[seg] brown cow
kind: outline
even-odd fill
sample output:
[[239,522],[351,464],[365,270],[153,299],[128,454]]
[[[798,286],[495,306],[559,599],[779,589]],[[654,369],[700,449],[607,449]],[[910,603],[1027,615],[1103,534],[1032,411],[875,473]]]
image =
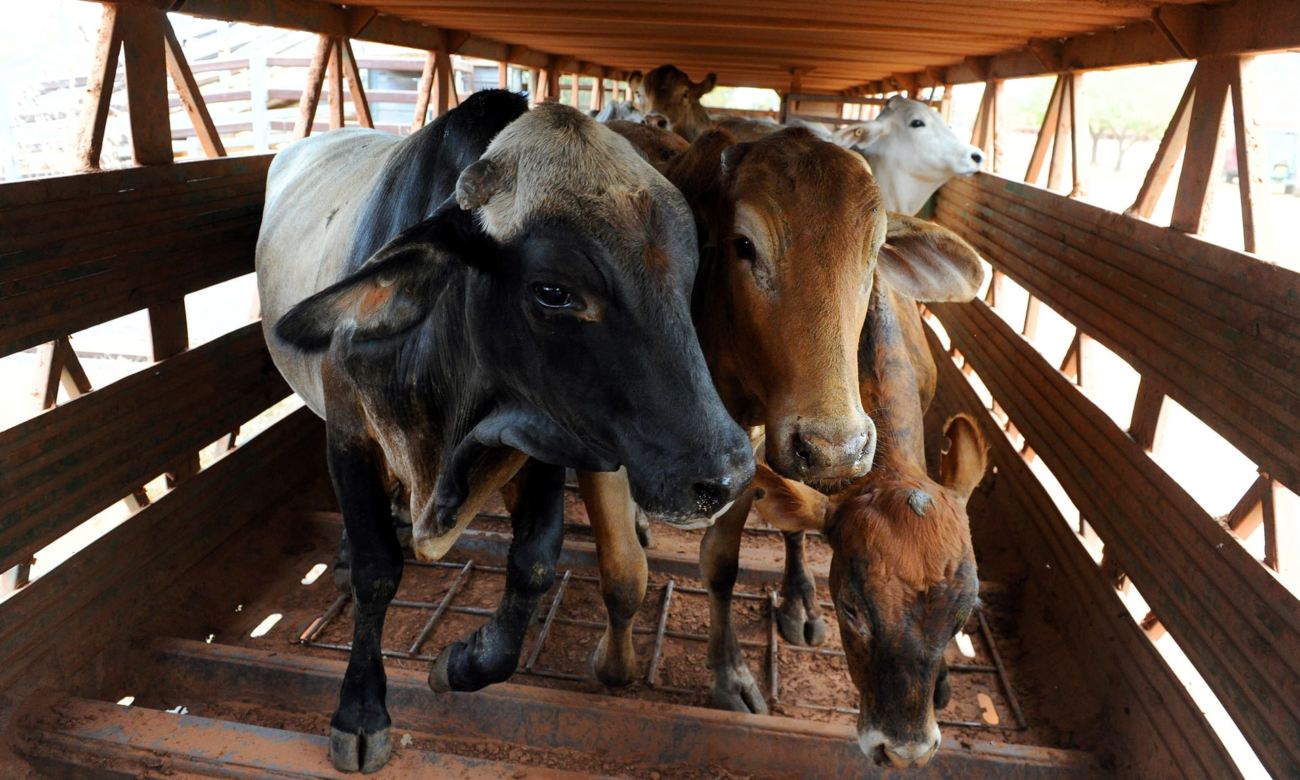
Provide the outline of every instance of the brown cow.
[[[942,650],[968,619],[977,600],[978,582],[965,502],[984,474],[986,462],[982,437],[969,417],[956,416],[944,427],[951,444],[940,463],[941,485],[926,476],[922,428],[922,405],[903,320],[914,317],[915,305],[883,281],[877,284],[859,352],[862,396],[876,421],[882,441],[872,472],[832,498],[778,476],[760,463],[753,488],[763,495],[754,505],[768,523],[799,536],[813,527],[824,530],[833,552],[830,585],[850,674],[860,693],[858,731],[861,748],[873,760],[899,766],[922,766],[933,756],[941,741],[934,710],[946,705],[951,692]],[[804,593],[792,594],[786,584],[786,604],[815,610],[815,598],[810,579]],[[802,562],[787,558],[787,572],[803,571]]]
[[[865,471],[856,458],[851,469],[818,468],[830,461],[824,443],[836,428],[827,424],[838,413],[853,421],[861,408],[857,348],[876,271],[918,298],[931,297],[925,280],[965,275],[972,296],[982,272],[974,252],[947,230],[915,220],[887,219],[875,184],[862,158],[819,140],[806,130],[790,128],[752,143],[737,144],[723,131],[708,132],[669,168],[669,177],[688,197],[700,232],[702,264],[695,288],[693,316],[712,376],[727,407],[742,426],[767,425],[766,457],[774,471],[833,493]],[[636,674],[630,624],[645,593],[645,556],[632,533],[634,508],[620,474],[580,474],[580,483],[597,538],[604,596],[611,620],[593,659],[596,676],[608,684],[627,684]],[[705,537],[701,557],[714,602],[710,663],[715,673],[714,699],[726,707],[763,712],[766,708],[731,633],[728,603],[735,578],[740,528],[751,504],[748,492]],[[840,445],[828,454],[850,455],[853,448]]]
[[661,129],[671,130],[689,141],[693,141],[701,135],[714,127],[714,123],[700,102],[702,96],[713,90],[716,84],[716,75],[710,72],[701,82],[692,82],[686,73],[672,65],[662,65],[646,73],[635,89],[641,109],[645,116],[645,122]]

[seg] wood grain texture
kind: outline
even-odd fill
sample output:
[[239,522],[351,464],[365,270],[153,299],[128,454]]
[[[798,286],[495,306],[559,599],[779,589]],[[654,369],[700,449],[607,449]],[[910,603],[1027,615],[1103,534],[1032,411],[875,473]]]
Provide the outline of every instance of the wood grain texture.
[[1063,488],[1215,693],[1269,771],[1280,777],[1300,774],[1300,744],[1291,738],[1300,728],[1300,602],[1140,449],[984,303],[929,305],[953,341]]

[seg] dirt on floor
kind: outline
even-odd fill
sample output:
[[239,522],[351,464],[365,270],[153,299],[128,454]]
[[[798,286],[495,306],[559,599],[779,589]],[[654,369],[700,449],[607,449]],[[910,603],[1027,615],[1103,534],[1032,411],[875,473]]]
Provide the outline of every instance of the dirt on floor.
[[[197,587],[172,609],[158,613],[152,630],[159,634],[342,660],[351,637],[350,605],[344,603],[336,616],[312,633],[308,644],[299,642],[340,597],[331,570],[339,532],[337,515],[301,513],[268,520],[278,532],[226,546],[223,555],[190,575],[193,583],[224,583],[221,587]],[[708,599],[698,579],[656,570],[656,554],[697,554],[701,534],[655,525],[648,591],[635,625],[640,679],[624,689],[607,689],[591,678],[589,659],[603,628],[604,610],[594,567],[562,570],[529,635],[513,683],[711,708],[705,638],[709,621]],[[1080,729],[1080,719],[1059,719],[1054,697],[1061,690],[1056,678],[1070,669],[1055,652],[1047,669],[1023,646],[1018,623],[1019,593],[990,582],[982,588],[983,612],[1015,698],[1023,711],[1028,728],[1018,729],[1015,711],[994,667],[994,657],[974,618],[966,628],[974,654],[969,658],[953,643],[945,650],[948,663],[977,667],[974,671],[953,671],[953,701],[939,714],[945,736],[967,743],[986,740],[1051,747],[1091,748],[1092,735]],[[811,650],[775,641],[776,691],[772,690],[773,637],[770,598],[785,554],[781,536],[756,526],[745,534],[745,563],[774,571],[770,585],[738,585],[734,606],[735,624],[752,672],[775,716],[844,724],[854,724],[857,697],[846,670],[833,609],[822,608],[829,630],[825,645]],[[443,566],[409,565],[385,626],[383,648],[414,657],[388,657],[389,666],[425,672],[440,649],[472,632],[497,605],[503,583],[499,558],[481,554],[467,575],[460,568],[467,558],[454,549]],[[317,733],[327,726],[328,713],[260,712],[249,703],[211,702],[205,715]],[[529,748],[491,744],[445,744],[426,735],[431,749],[448,749],[460,754],[565,768],[590,768],[590,757],[532,756]],[[577,494],[569,496],[567,540],[591,540]],[[810,534],[807,544],[810,567],[824,577],[831,553],[822,538]],[[411,649],[458,576],[461,586],[424,642]],[[654,648],[668,581],[675,586],[657,657]],[[540,651],[536,646],[566,571],[569,577]],[[508,520],[488,516],[476,520],[475,529],[508,532]],[[263,636],[249,635],[272,615],[281,615]],[[821,584],[819,598],[828,604],[829,595]]]

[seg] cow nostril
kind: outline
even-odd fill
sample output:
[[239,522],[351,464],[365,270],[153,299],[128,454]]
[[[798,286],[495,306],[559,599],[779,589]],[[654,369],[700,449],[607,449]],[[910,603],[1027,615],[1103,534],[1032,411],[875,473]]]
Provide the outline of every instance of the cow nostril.
[[726,479],[716,481],[703,481],[697,482],[691,487],[697,511],[703,515],[713,515],[723,506],[730,491]]
[[792,449],[794,454],[800,465],[804,469],[810,469],[813,464],[813,449],[811,444],[801,433],[797,432],[792,435]]
[[970,156],[973,161],[977,164],[981,164],[983,159],[982,153],[978,151],[973,151]]

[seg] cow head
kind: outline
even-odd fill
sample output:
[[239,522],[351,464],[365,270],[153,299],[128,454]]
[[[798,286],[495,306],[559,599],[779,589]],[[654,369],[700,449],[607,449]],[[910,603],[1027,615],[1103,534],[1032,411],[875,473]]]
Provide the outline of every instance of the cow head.
[[644,122],[660,129],[671,130],[690,142],[713,126],[710,120],[699,99],[716,86],[716,75],[710,72],[701,82],[692,82],[686,73],[672,65],[664,65],[647,72],[636,89],[641,109],[645,115]]
[[971,175],[979,170],[984,153],[978,148],[961,140],[944,121],[938,112],[924,103],[895,95],[889,99],[876,119],[843,127],[833,133],[836,143],[859,151],[866,156],[879,183],[889,210],[906,214],[915,214],[939,187],[956,176]]
[[657,128],[643,123],[614,119],[606,122],[608,127],[629,141],[655,169],[665,174],[671,163],[683,154],[689,147],[689,143],[680,136],[667,130]]
[[[275,326],[278,336],[302,349],[323,348],[342,334],[354,349],[405,334],[419,335],[394,347],[419,372],[422,360],[460,367],[442,380],[485,399],[473,409],[457,410],[454,448],[439,479],[437,511],[440,528],[464,498],[463,478],[483,447],[509,446],[541,461],[591,470],[611,470],[626,464],[636,502],[666,519],[712,516],[750,481],[754,466],[747,438],[726,413],[713,387],[690,320],[690,296],[699,260],[691,214],[681,195],[619,136],[572,108],[550,103],[523,115],[498,134],[481,158],[461,172],[454,195],[432,218],[397,237],[352,276],[298,305]],[[449,295],[455,297],[453,319],[430,317]]]
[[826,532],[833,549],[829,581],[848,667],[860,699],[857,729],[861,750],[874,761],[900,767],[925,765],[939,748],[940,732],[934,711],[947,705],[951,692],[943,650],[956,633],[965,625],[977,603],[978,583],[965,503],[984,473],[986,458],[983,440],[972,419],[959,415],[948,422],[945,433],[950,443],[941,463],[942,484],[935,483],[918,470],[877,469],[864,482],[857,495],[843,503],[827,523]]

